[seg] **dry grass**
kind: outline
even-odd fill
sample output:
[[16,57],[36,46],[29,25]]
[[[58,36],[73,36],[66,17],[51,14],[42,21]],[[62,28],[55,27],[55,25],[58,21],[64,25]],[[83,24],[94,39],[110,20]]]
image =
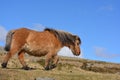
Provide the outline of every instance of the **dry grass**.
[[[2,69],[0,65],[0,80],[35,80],[35,78],[40,77],[47,77],[52,78],[56,80],[120,80],[120,64],[109,63],[97,61],[93,61],[81,59],[74,58],[60,57],[60,61],[57,67],[57,68],[54,69],[49,71],[45,71],[43,67],[44,65],[44,58],[38,58],[30,57],[26,57],[26,60],[29,66],[31,66],[35,68],[35,70],[31,70],[27,71],[20,69],[21,68],[21,64],[20,64],[18,59],[16,58],[18,57],[13,57],[9,62],[8,69]],[[0,58],[0,62],[1,64],[4,55],[1,55]]]

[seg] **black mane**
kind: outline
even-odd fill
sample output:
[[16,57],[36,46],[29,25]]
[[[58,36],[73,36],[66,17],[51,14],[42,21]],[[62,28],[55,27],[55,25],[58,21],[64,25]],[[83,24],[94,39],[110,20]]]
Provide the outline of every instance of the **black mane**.
[[81,44],[80,38],[78,36],[74,35],[73,35],[70,33],[66,32],[53,29],[47,28],[45,28],[44,31],[48,31],[55,35],[55,37],[59,39],[63,45],[70,44],[74,44],[75,41],[78,37],[78,39],[80,42]]

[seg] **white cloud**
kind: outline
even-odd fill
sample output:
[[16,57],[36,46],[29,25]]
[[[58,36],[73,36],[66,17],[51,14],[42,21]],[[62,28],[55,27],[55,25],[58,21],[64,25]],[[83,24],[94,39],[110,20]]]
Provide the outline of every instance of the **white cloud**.
[[5,42],[6,34],[7,34],[7,30],[2,26],[0,26],[0,42]]
[[80,55],[81,56],[75,56],[72,52],[68,47],[63,47],[58,53],[58,55],[71,57],[78,57],[82,58],[83,56],[82,52]]
[[107,48],[98,47],[94,47],[95,52],[96,56],[109,59],[113,58],[120,57],[120,54],[116,54],[108,52],[106,49]]
[[40,24],[34,24],[32,28],[34,30],[39,31],[43,31],[46,27],[44,25]]

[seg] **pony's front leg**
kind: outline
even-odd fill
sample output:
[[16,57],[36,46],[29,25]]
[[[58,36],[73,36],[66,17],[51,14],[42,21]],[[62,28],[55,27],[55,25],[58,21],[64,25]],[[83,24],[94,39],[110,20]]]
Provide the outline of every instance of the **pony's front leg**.
[[57,55],[53,57],[53,62],[51,66],[50,65],[50,69],[52,69],[56,67],[59,60],[59,59],[58,55]]
[[45,70],[50,70],[50,65],[49,67],[50,63],[52,56],[50,55],[46,55],[45,64]]

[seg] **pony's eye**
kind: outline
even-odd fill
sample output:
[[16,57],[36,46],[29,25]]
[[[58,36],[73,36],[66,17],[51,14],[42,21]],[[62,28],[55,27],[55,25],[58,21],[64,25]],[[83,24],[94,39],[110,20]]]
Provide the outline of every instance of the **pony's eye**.
[[76,44],[79,45],[79,43]]

